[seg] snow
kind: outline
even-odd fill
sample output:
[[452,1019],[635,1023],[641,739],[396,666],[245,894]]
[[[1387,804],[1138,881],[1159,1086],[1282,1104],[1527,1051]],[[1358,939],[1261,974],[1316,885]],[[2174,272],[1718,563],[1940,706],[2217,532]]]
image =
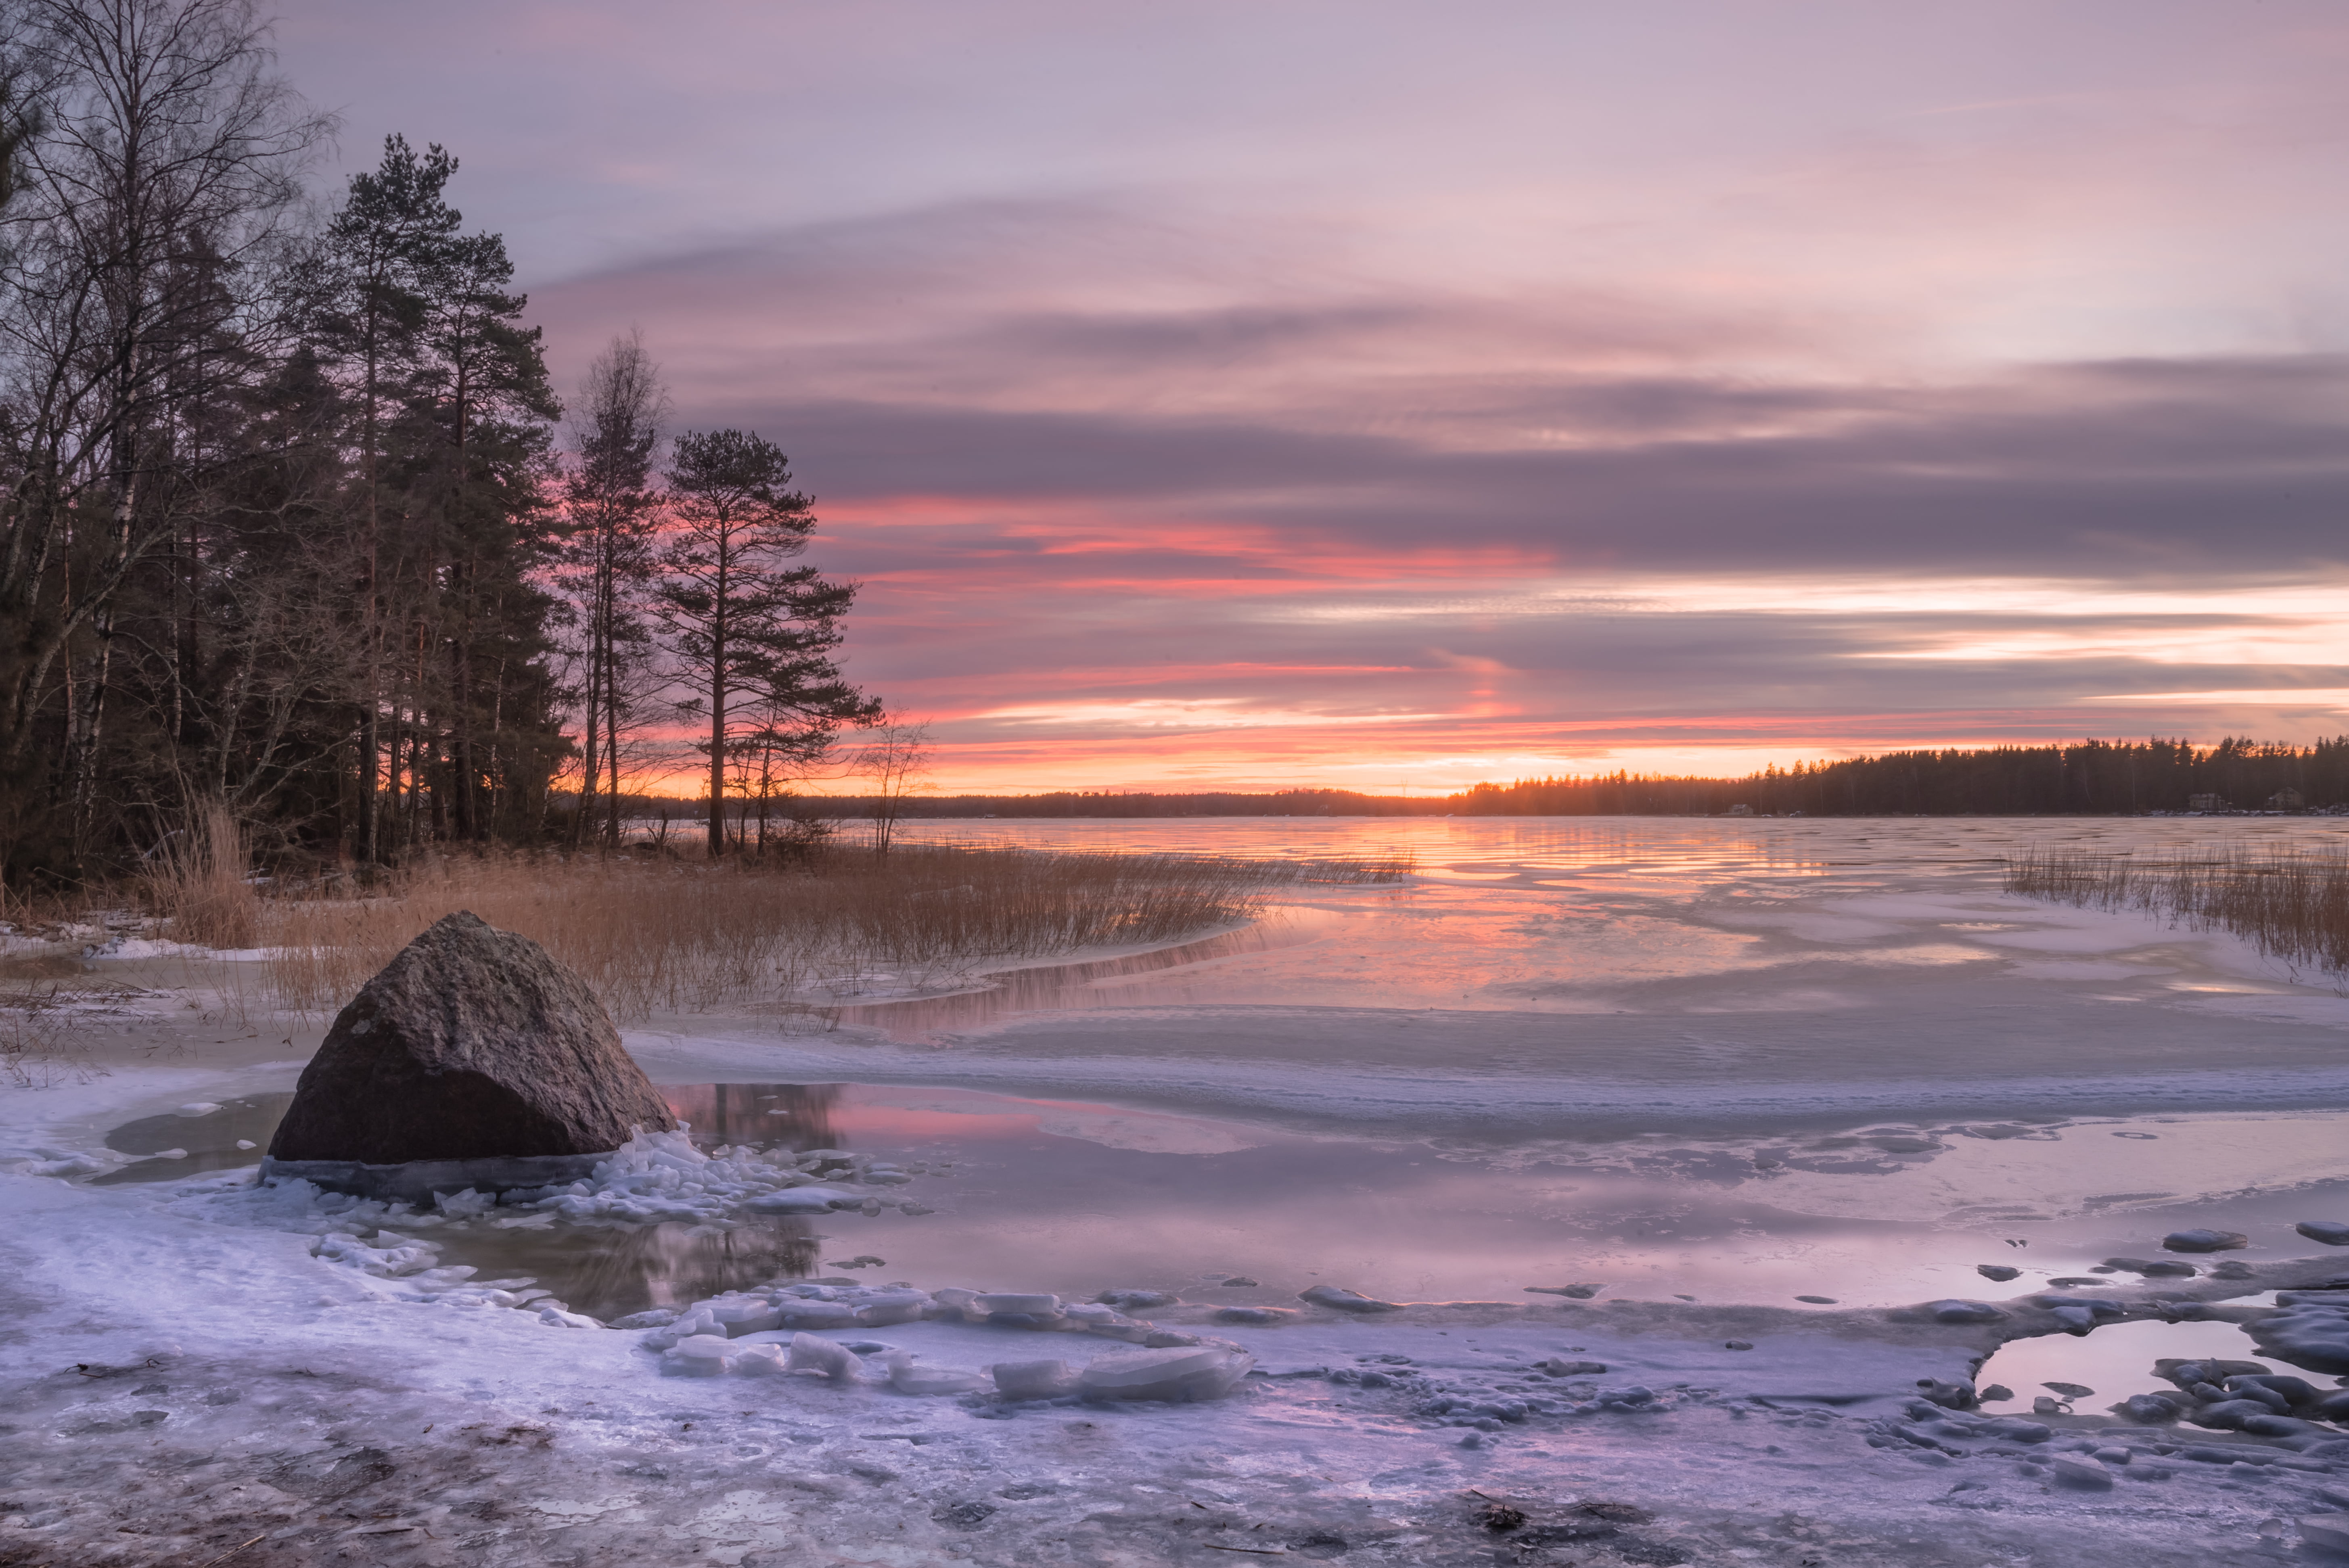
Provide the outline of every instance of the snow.
[[[531,1279],[448,1262],[452,1235],[804,1215],[843,1227],[936,1204],[929,1185],[854,1150],[698,1150],[678,1135],[646,1136],[560,1190],[450,1195],[426,1212],[224,1171],[121,1186],[105,1130],[142,1117],[186,1116],[185,1143],[239,1096],[290,1085],[298,1059],[118,1057],[102,1078],[0,1096],[1,1561],[200,1563],[260,1536],[272,1553],[388,1563],[1160,1564],[1247,1553],[1418,1565],[1562,1560],[1765,1563],[2203,1565],[2348,1537],[2349,1438],[2236,1375],[2139,1418],[2076,1398],[2044,1415],[1966,1409],[1965,1388],[2002,1335],[2063,1349],[2145,1329],[2157,1290],[2245,1316],[2178,1326],[2305,1356],[2349,1353],[2349,1294],[2241,1283],[2119,1271],[2094,1293],[2047,1284],[2055,1221],[2163,1203],[2242,1232],[2262,1275],[2345,1161],[2331,1111],[2349,1090],[2326,998],[2222,939],[2003,900],[1973,867],[1791,872],[1690,838],[1645,870],[1612,869],[1521,844],[1405,911],[1334,892],[1317,939],[1107,988],[1092,1011],[1002,1018],[947,1039],[861,1024],[810,1037],[721,1019],[671,1020],[628,1041],[663,1081],[854,1081],[993,1088],[1054,1098],[1057,1134],[1169,1161],[1240,1157],[1365,1130],[1434,1150],[1462,1179],[1583,1160],[1555,1202],[1588,1203],[1601,1166],[1683,1155],[1689,1192],[1715,1152],[1690,1130],[1730,1128],[1756,1191],[1794,1214],[1965,1230],[2030,1205],[2033,1284],[1982,1302],[1976,1255],[1898,1315],[1842,1286],[1797,1310],[1772,1266],[1715,1275],[1698,1303],[1620,1301],[1625,1268],[1546,1252],[1521,1261],[1543,1291],[1498,1304],[1332,1270],[1303,1293],[1234,1299],[1105,1255],[1081,1290],[1009,1247],[987,1269],[847,1284],[777,1281],[601,1326]],[[2178,983],[2258,985],[2303,1011],[2256,1032]],[[1152,1225],[1225,1223],[1204,1186],[1174,1180]],[[2230,1206],[2252,1188],[2292,1207],[2263,1229]],[[1646,950],[1631,984],[1599,972],[1629,948]],[[2152,1250],[2160,1225],[2093,1253]]]

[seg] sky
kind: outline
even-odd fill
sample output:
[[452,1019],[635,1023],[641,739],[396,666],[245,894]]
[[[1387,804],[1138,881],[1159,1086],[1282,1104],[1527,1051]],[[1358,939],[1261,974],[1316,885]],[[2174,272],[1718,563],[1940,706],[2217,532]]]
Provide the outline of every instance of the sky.
[[564,387],[616,334],[639,328],[671,385],[679,428],[751,428],[782,444],[823,521],[810,560],[864,584],[845,645],[851,675],[933,736],[941,789],[1343,788],[1429,795],[1486,780],[1619,770],[1712,774],[1887,748],[2152,735],[2305,740],[2349,727],[2349,13],[2333,0],[1980,0],[1961,8],[1839,0],[1057,2],[286,0],[276,30],[285,74],[345,126],[321,189],[372,164],[388,131],[459,154],[451,201],[508,242]]

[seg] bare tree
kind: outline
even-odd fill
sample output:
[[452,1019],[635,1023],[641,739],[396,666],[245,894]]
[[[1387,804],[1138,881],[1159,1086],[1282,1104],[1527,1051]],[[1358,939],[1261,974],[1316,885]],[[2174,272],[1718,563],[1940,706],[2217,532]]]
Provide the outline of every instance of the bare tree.
[[143,560],[176,537],[175,513],[221,461],[202,448],[202,414],[291,331],[280,265],[306,160],[330,128],[273,74],[265,30],[249,0],[15,0],[5,31],[20,47],[18,124],[39,127],[12,149],[12,198],[0,216],[0,765],[21,788],[36,715],[63,682],[65,742],[44,783],[68,797],[76,850],[88,839],[116,648],[119,594]]
[[870,738],[853,754],[848,771],[872,781],[870,814],[874,824],[874,846],[877,856],[886,856],[892,844],[895,830],[910,799],[933,788],[929,776],[933,753],[927,724],[895,722],[878,724],[870,732]]
[[[648,664],[653,650],[642,603],[653,568],[653,538],[659,499],[650,485],[651,467],[671,405],[656,365],[646,352],[639,332],[616,336],[584,376],[574,413],[575,464],[565,484],[565,520],[570,537],[565,583],[575,604],[585,761],[574,843],[596,830],[616,848],[620,837],[622,755],[630,731],[639,724],[656,687]],[[593,828],[600,772],[608,774],[607,821],[599,829]]]

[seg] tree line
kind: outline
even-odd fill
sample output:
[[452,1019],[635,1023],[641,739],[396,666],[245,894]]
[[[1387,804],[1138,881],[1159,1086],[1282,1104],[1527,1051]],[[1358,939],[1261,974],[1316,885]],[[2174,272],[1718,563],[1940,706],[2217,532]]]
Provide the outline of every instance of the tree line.
[[388,863],[429,843],[616,841],[630,770],[689,733],[709,770],[708,837],[722,851],[726,798],[777,799],[844,727],[877,722],[880,706],[844,679],[836,654],[855,590],[800,562],[816,519],[775,443],[740,429],[665,433],[670,406],[642,342],[620,336],[591,367],[566,418],[502,236],[470,226],[448,197],[459,159],[388,137],[380,161],[317,213],[309,178],[335,128],[274,73],[267,31],[249,0],[0,0],[0,868],[10,883],[93,881],[129,866],[198,810],[225,804],[244,823],[324,857]]
[[[923,817],[1440,816],[1719,815],[1744,810],[1764,815],[2000,815],[2127,814],[2204,809],[2323,809],[2349,802],[2349,736],[2302,747],[2229,738],[2205,748],[2182,740],[2085,741],[2070,745],[1916,750],[1776,768],[1733,779],[1627,773],[1488,783],[1441,797],[1380,796],[1337,789],[1296,789],[1268,793],[1067,791],[1030,795],[932,797],[907,801],[900,814]],[[845,815],[866,814],[865,798],[843,796],[811,802],[813,809]]]

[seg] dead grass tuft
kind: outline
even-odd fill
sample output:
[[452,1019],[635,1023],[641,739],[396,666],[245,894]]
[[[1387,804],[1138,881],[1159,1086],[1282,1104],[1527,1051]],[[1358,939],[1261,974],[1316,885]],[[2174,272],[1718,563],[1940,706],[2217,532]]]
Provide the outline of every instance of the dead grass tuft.
[[2349,974],[2349,855],[2333,849],[2285,848],[2261,851],[2237,851],[2213,856],[2172,856],[2145,860],[2065,851],[2035,851],[2006,863],[2005,891],[2078,906],[2137,911],[2196,930],[2221,930],[2244,937],[2263,954],[2293,965],[2338,975]]
[[0,1083],[17,1088],[47,1088],[65,1082],[87,1082],[107,1073],[91,1060],[88,1040],[67,1027],[55,985],[0,990]]
[[649,850],[612,859],[550,854],[444,858],[399,873],[364,893],[324,888],[264,902],[258,944],[274,950],[264,965],[265,1005],[313,1014],[332,1013],[416,934],[449,913],[468,908],[493,925],[530,936],[585,978],[618,1016],[790,1000],[817,983],[832,988],[881,970],[935,984],[990,962],[1066,953],[1079,948],[1163,943],[1252,918],[1270,888],[1306,882],[1396,881],[1409,867],[1402,861],[1278,862],[1171,855],[1056,854],[1013,849],[900,843],[888,857],[824,847],[787,864],[684,860]]
[[173,940],[215,948],[240,949],[255,946],[262,925],[262,903],[250,878],[250,853],[243,831],[227,805],[215,801],[192,808],[186,829],[165,839],[145,880],[150,901],[169,921]]

